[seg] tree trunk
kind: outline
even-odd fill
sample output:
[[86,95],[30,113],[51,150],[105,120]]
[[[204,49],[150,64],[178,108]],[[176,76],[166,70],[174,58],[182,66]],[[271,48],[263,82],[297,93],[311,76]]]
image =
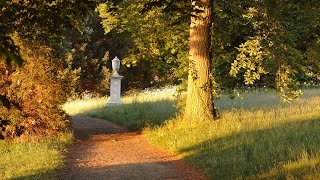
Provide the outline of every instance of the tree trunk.
[[189,120],[196,119],[208,118],[213,119],[215,115],[213,99],[212,93],[211,72],[210,47],[210,35],[212,4],[212,0],[192,0],[192,13],[190,29],[190,35],[189,44],[190,48],[189,53],[190,54],[189,61],[189,71],[188,82],[187,99],[185,111],[184,118]]

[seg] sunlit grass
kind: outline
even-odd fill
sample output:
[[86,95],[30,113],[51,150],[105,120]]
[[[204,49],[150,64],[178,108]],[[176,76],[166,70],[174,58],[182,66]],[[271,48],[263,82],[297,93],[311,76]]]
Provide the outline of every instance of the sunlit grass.
[[64,108],[69,114],[74,115],[85,115],[109,120],[121,125],[125,126],[134,131],[138,131],[147,126],[152,126],[156,124],[159,124],[173,116],[177,111],[177,109],[174,105],[174,96],[168,93],[164,94],[142,94],[124,97],[121,99],[124,105],[120,106],[107,107],[108,98],[98,98],[90,100],[79,100],[70,102],[65,105]]
[[[320,175],[320,135],[318,132],[320,128],[320,90],[310,89],[302,99],[294,102],[290,105],[277,102],[272,97],[269,103],[266,98],[274,95],[264,92],[257,92],[246,95],[250,99],[237,100],[240,104],[232,104],[231,99],[221,99],[218,101],[222,110],[222,118],[216,121],[206,120],[200,122],[196,120],[186,122],[179,117],[171,120],[159,127],[146,129],[144,133],[150,138],[152,142],[162,147],[174,152],[193,164],[200,170],[204,172],[211,179],[295,179],[317,179]],[[254,101],[267,103],[260,106]]]
[[86,112],[100,108],[104,108],[106,105],[108,99],[105,97],[101,97],[103,98],[99,98],[85,99],[71,101],[63,105],[63,109],[70,115],[74,115]]
[[105,108],[106,99],[101,107],[84,112],[83,114],[106,119],[138,130],[143,129],[143,133],[155,144],[165,149],[170,150],[191,163],[206,174],[209,179],[319,179],[320,173],[320,91],[319,87],[311,89],[305,89],[304,94],[301,99],[288,104],[281,103],[277,95],[270,91],[256,91],[242,94],[242,98],[231,99],[227,96],[223,96],[215,101],[219,106],[223,117],[217,121],[207,120],[195,120],[184,121],[180,116],[176,116],[177,110],[174,106],[174,97],[166,95],[144,95],[132,96],[123,98],[124,106]]
[[39,141],[25,142],[18,140],[12,142],[0,141],[0,179],[53,179],[57,179],[57,171],[63,164],[64,158],[65,158],[64,154],[66,151],[67,147],[72,141],[72,137],[73,137],[71,133],[63,134],[56,138],[48,138],[44,140]]
[[243,92],[235,93],[239,95],[232,99],[231,99],[229,95],[222,95],[221,98],[216,99],[215,102],[219,107],[222,110],[241,109],[239,108],[248,109],[253,109],[258,108],[256,109],[267,108],[273,108],[273,106],[289,106],[293,103],[294,104],[298,103],[304,100],[305,99],[311,98],[315,96],[320,93],[320,89],[318,88],[304,88],[303,93],[300,99],[300,100],[293,101],[292,103],[281,103],[281,100],[276,92],[269,90],[262,90],[264,89],[257,90],[253,90],[249,92]]

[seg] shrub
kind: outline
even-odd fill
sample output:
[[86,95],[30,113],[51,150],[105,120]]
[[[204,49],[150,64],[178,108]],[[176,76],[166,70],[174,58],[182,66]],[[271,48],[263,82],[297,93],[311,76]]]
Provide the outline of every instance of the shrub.
[[52,49],[42,46],[38,43],[28,41],[23,41],[16,37],[16,42],[21,47],[20,52],[21,55],[24,60],[24,65],[20,68],[9,66],[4,63],[0,63],[0,71],[5,73],[0,73],[0,95],[6,98],[10,102],[6,107],[2,100],[0,103],[0,121],[9,122],[0,129],[2,136],[6,138],[12,138],[17,136],[34,137],[42,137],[46,135],[52,135],[67,129],[69,122],[67,115],[61,110],[60,105],[64,103],[68,97],[72,89],[72,82],[75,79],[76,75],[71,72],[67,73],[59,59],[54,59],[52,54]]

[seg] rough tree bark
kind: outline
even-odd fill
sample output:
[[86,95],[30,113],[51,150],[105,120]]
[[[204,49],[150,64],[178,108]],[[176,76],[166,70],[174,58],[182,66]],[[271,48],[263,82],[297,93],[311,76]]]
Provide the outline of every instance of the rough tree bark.
[[190,54],[189,61],[189,68],[188,85],[186,106],[185,111],[184,118],[189,120],[194,119],[199,119],[206,118],[213,119],[215,116],[214,106],[212,92],[212,85],[210,76],[211,74],[210,46],[210,32],[211,22],[212,4],[212,0],[192,0],[192,13],[190,29],[190,35],[189,44],[190,48],[189,53]]

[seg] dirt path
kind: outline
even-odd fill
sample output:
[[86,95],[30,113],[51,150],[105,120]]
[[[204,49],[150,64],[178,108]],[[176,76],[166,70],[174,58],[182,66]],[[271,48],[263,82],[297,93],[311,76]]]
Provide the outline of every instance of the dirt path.
[[124,128],[107,121],[94,118],[76,116],[72,118],[74,132],[77,140],[68,154],[66,165],[61,171],[60,179],[66,179],[79,180],[83,179],[102,180],[144,180],[181,179],[199,180],[205,177],[172,154],[159,149],[150,144],[143,135],[135,133],[131,133]]

